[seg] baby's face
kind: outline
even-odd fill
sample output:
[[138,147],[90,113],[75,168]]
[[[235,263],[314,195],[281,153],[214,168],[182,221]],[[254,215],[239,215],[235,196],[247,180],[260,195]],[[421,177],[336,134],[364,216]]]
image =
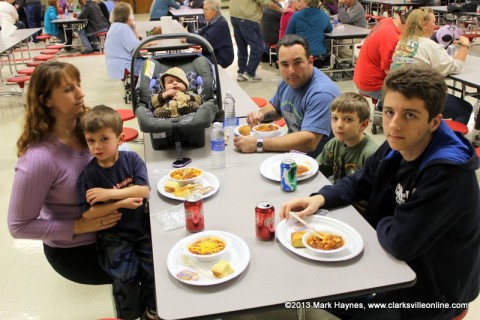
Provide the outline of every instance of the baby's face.
[[184,83],[177,78],[173,76],[169,75],[168,75],[163,78],[164,83],[164,86],[166,91],[172,89],[174,89],[178,91],[184,92],[186,91],[186,87]]

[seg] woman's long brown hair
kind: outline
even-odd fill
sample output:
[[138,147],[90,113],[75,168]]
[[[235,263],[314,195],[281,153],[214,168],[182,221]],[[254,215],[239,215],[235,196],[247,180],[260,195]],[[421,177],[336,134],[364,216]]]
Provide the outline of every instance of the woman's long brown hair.
[[[36,67],[31,77],[27,93],[27,105],[23,122],[23,129],[17,143],[17,156],[21,157],[32,144],[40,141],[45,138],[51,133],[55,123],[55,119],[51,114],[50,110],[45,103],[51,96],[53,89],[59,86],[66,77],[70,77],[80,82],[80,71],[72,64],[56,61],[45,63]],[[84,141],[84,137],[77,123],[76,132],[79,141]],[[88,109],[84,107],[85,112]]]

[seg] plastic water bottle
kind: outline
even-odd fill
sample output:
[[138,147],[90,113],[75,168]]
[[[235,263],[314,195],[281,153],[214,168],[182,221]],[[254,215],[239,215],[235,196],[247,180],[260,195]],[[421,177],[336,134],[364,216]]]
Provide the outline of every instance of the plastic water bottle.
[[333,18],[333,26],[336,27],[339,25],[339,20],[337,15],[336,14]]
[[452,44],[448,46],[447,49],[447,53],[451,56],[453,57],[455,54],[455,50],[456,48],[454,44]]
[[68,9],[69,8],[65,8],[64,17],[66,19],[68,19],[69,14]]
[[235,111],[235,100],[232,95],[231,91],[227,91],[223,102],[223,108],[225,112],[224,126],[227,131],[229,136],[232,137],[234,129],[238,124]]
[[189,4],[189,0],[185,0],[184,3],[184,8],[188,8]]
[[211,141],[211,150],[212,168],[225,168],[225,146],[224,133],[223,126],[221,122],[214,122],[212,130],[210,135]]

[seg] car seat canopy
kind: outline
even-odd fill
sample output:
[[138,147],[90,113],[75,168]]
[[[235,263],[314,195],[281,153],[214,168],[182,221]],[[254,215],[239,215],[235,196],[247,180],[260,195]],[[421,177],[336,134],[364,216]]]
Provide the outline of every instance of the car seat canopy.
[[[153,133],[172,132],[176,130],[183,132],[194,132],[203,129],[208,128],[214,120],[219,110],[217,103],[216,90],[216,81],[212,67],[208,59],[203,56],[198,54],[187,53],[173,55],[167,54],[155,56],[147,60],[139,75],[137,86],[138,97],[137,102],[134,106],[136,115],[138,119],[140,130],[146,133]],[[160,86],[158,77],[172,67],[177,67],[182,69],[187,75],[190,85],[190,91],[193,91],[201,96],[203,101],[196,112],[183,115],[177,118],[160,118],[154,117],[153,110],[150,104],[151,96],[159,91]]]

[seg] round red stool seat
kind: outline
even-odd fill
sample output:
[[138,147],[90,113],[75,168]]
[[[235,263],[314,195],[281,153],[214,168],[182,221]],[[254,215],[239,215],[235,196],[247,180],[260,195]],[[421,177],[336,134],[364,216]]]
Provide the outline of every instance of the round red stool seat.
[[137,130],[133,128],[125,127],[124,126],[122,133],[124,133],[124,141],[127,142],[131,141],[137,138],[139,134]]
[[39,55],[34,57],[33,59],[36,61],[47,61],[55,58],[55,56],[53,55],[45,55],[41,54]]
[[25,85],[25,82],[29,81],[31,77],[28,75],[23,75],[25,76],[20,76],[12,77],[7,79],[7,82],[12,83],[16,83],[20,86],[19,87],[23,89]]
[[444,120],[447,125],[454,131],[458,132],[464,135],[466,135],[468,132],[468,127],[464,124],[460,122],[452,120]]
[[475,39],[480,37],[480,34],[478,33],[464,33],[463,36],[467,38],[468,38],[470,43]]
[[135,115],[131,109],[119,109],[117,110],[116,110],[120,115],[122,119],[123,122],[130,120],[135,118]]
[[267,105],[267,100],[263,98],[259,97],[251,97],[252,100],[256,103],[259,108],[261,108]]
[[36,37],[36,38],[41,41],[45,41],[51,38],[51,35],[46,34],[42,34]]
[[46,50],[42,50],[39,52],[43,55],[53,55],[58,53],[61,51],[58,49],[44,49]]
[[46,46],[46,49],[54,49],[59,50],[64,48],[64,44],[53,44],[55,45],[50,45]]
[[31,67],[35,67],[40,65],[46,62],[44,61],[30,61],[26,63],[26,66]]
[[25,75],[31,75],[35,69],[36,68],[28,68],[26,69],[18,70],[18,74]]
[[286,124],[285,120],[284,119],[284,118],[281,119],[274,122],[274,123],[281,127],[284,127]]

